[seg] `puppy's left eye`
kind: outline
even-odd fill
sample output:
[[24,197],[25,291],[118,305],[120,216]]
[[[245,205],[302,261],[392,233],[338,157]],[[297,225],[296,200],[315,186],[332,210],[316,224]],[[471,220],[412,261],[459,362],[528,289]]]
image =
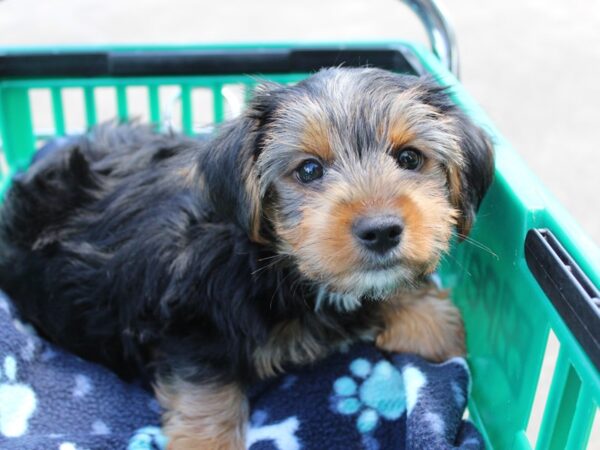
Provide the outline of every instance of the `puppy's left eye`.
[[313,159],[310,159],[303,162],[297,167],[296,171],[296,175],[299,180],[303,183],[309,183],[318,179],[323,176],[323,167],[318,161]]
[[414,171],[420,169],[422,166],[424,161],[424,157],[422,153],[418,150],[412,147],[408,147],[399,151],[397,157],[397,161],[399,165],[402,169]]

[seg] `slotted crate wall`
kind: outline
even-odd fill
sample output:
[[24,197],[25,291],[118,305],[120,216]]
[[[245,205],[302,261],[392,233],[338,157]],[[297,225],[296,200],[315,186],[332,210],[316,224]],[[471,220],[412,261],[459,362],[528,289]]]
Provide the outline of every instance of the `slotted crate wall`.
[[[3,192],[13,171],[27,167],[34,151],[47,139],[82,132],[100,122],[114,118],[120,120],[146,119],[164,130],[168,127],[192,135],[213,123],[218,123],[239,113],[244,102],[250,98],[255,87],[261,80],[255,76],[232,76],[169,77],[89,79],[5,81],[0,84],[0,126],[2,155],[0,159],[0,187]],[[268,80],[288,84],[301,80],[307,74],[280,74],[270,76]],[[81,126],[70,126],[70,122],[79,122]],[[139,101],[132,100],[134,90]],[[1,119],[2,116],[9,118],[8,122]]]

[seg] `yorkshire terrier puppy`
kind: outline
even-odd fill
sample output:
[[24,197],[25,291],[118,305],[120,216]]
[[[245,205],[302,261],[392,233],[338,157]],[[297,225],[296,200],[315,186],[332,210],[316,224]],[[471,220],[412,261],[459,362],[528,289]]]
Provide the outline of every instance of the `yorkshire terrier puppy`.
[[27,172],[15,179],[3,205],[0,229],[0,287],[10,295],[23,318],[33,323],[43,336],[86,358],[107,365],[125,377],[147,374],[164,409],[164,427],[172,449],[243,449],[248,411],[245,389],[252,381],[275,375],[289,366],[314,363],[329,353],[358,340],[374,341],[379,348],[394,352],[414,352],[436,362],[465,352],[463,324],[455,306],[425,281],[448,247],[452,234],[467,235],[493,174],[492,148],[484,133],[451,101],[444,89],[429,80],[372,69],[336,69],[323,70],[294,86],[268,84],[260,87],[243,115],[223,125],[210,141],[201,143],[183,136],[158,134],[140,125],[102,126],[34,163]]

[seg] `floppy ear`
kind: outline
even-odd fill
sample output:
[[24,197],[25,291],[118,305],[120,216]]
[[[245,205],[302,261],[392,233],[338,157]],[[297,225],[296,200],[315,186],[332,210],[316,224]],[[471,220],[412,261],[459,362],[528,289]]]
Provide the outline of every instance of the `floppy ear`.
[[209,148],[202,162],[209,194],[218,215],[226,220],[234,220],[241,228],[245,230],[252,241],[262,243],[267,241],[261,233],[263,223],[262,200],[259,185],[259,175],[256,169],[256,161],[262,151],[268,125],[279,102],[279,95],[286,87],[275,84],[263,84],[257,88],[244,113],[238,118],[224,124],[217,133],[215,138],[206,144]]
[[448,176],[451,199],[454,205],[461,213],[457,223],[457,231],[462,238],[466,237],[471,229],[476,213],[483,198],[493,179],[494,173],[494,162],[493,147],[490,139],[484,131],[473,123],[468,117],[459,111],[455,116],[458,127],[459,144],[463,157],[463,167],[450,166],[448,170]]

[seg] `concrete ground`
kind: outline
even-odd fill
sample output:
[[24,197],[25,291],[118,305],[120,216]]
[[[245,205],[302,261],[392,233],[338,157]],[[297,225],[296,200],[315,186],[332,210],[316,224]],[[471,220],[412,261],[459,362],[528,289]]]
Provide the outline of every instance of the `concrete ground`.
[[[600,2],[596,0],[576,0],[568,2],[537,0],[446,0],[447,8],[455,22],[460,46],[463,82],[538,176],[575,217],[596,243],[600,243],[600,208],[598,202],[600,187],[600,105]],[[269,0],[241,1],[161,0],[128,1],[124,0],[0,0],[0,45],[41,45],[124,43],[162,43],[327,40],[346,40],[411,38],[425,41],[424,34],[408,9],[395,0],[304,0],[300,2]],[[543,384],[547,387],[552,370],[549,366]],[[596,426],[596,443],[600,446],[600,426]]]

